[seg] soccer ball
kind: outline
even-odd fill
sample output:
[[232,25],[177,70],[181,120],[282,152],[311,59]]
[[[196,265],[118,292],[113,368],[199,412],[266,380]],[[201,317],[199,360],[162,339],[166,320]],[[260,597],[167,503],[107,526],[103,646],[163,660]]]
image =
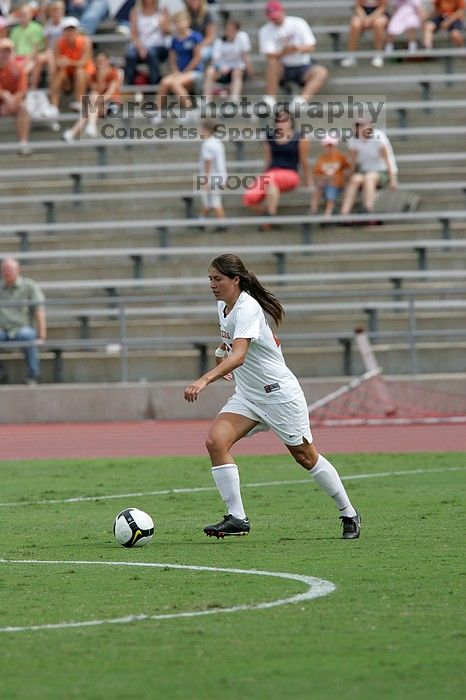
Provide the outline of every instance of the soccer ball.
[[117,542],[124,547],[142,546],[148,543],[152,538],[154,531],[154,523],[150,515],[141,510],[134,508],[129,508],[122,511],[116,516],[113,528],[114,535]]

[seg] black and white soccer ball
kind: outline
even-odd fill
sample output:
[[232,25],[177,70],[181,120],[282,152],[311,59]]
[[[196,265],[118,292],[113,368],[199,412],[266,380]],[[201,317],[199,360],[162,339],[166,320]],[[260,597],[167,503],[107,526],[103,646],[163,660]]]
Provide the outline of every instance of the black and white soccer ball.
[[136,508],[129,508],[119,512],[115,519],[113,530],[116,541],[122,546],[127,547],[141,546],[145,545],[151,540],[154,533],[154,523],[150,515],[143,511]]

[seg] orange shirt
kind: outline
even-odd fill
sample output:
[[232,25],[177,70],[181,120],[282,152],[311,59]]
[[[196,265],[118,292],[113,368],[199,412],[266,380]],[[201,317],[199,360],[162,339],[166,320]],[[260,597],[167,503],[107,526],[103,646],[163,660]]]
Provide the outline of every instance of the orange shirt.
[[0,89],[8,91],[13,94],[20,92],[26,92],[28,86],[26,73],[23,68],[14,61],[12,58],[3,68],[0,68]]
[[[80,61],[85,51],[87,45],[88,39],[82,35],[78,35],[74,44],[70,45],[63,36],[58,39],[56,44],[58,56],[63,56],[68,58],[73,61]],[[92,71],[94,65],[91,59],[84,66],[88,72]]]
[[115,68],[110,68],[105,74],[104,76],[100,76],[95,68],[90,77],[90,87],[98,92],[99,96],[105,94],[112,82],[116,81],[117,86],[112,95],[110,96],[113,101],[119,101],[121,98],[121,79],[119,71]]
[[460,9],[464,9],[465,5],[465,0],[434,0],[436,13],[439,15],[450,15]]
[[314,172],[315,176],[325,178],[333,187],[343,187],[344,183],[344,172],[351,167],[351,164],[347,157],[336,148],[333,152],[329,153],[324,152],[317,160],[314,167]]

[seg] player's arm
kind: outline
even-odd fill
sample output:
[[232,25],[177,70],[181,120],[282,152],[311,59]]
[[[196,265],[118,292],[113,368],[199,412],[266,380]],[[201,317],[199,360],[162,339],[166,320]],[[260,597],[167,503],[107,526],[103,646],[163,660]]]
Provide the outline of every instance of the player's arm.
[[209,384],[221,378],[239,367],[244,363],[249,346],[250,339],[246,338],[237,338],[233,340],[232,350],[228,357],[224,358],[217,366],[205,374],[186,388],[184,392],[184,397],[188,402],[192,402],[196,400],[200,392],[204,390]]

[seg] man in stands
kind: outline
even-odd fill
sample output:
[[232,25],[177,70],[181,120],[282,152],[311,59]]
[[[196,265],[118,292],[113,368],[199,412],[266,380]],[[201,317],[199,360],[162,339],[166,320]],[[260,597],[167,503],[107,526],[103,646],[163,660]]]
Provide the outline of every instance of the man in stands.
[[79,110],[82,96],[86,93],[90,76],[94,69],[92,54],[92,45],[89,38],[79,33],[80,22],[74,17],[65,17],[62,24],[63,34],[57,41],[55,49],[55,54],[57,70],[52,85],[52,103],[57,111],[62,91],[68,83],[72,85],[74,92],[74,101],[69,105],[73,109]]
[[449,32],[452,43],[458,48],[464,45],[463,33],[462,35],[465,10],[465,0],[434,0],[434,7],[432,15],[426,21],[424,25],[424,44],[426,49],[431,49],[433,45],[433,36],[438,30],[442,29]]
[[24,353],[27,367],[26,384],[36,384],[40,374],[38,345],[46,339],[47,328],[44,304],[44,295],[35,281],[21,276],[18,262],[13,258],[5,258],[1,264],[2,285],[0,287],[0,341],[36,341],[36,343],[25,348]]
[[295,99],[296,104],[307,103],[311,97],[319,92],[328,75],[328,71],[325,67],[311,63],[311,54],[314,50],[316,45],[316,39],[308,23],[301,17],[287,16],[281,2],[273,0],[266,3],[265,12],[268,22],[262,26],[259,32],[259,51],[266,56],[266,93],[265,100],[270,106],[275,103],[279,86],[282,81],[297,83],[302,89],[301,96]]
[[19,141],[19,148],[18,152],[22,155],[28,155],[32,152],[28,142],[31,120],[25,105],[25,98],[27,91],[27,77],[23,68],[14,61],[14,44],[10,39],[4,38],[0,40],[0,117],[5,116],[13,116],[15,119],[16,129]]

